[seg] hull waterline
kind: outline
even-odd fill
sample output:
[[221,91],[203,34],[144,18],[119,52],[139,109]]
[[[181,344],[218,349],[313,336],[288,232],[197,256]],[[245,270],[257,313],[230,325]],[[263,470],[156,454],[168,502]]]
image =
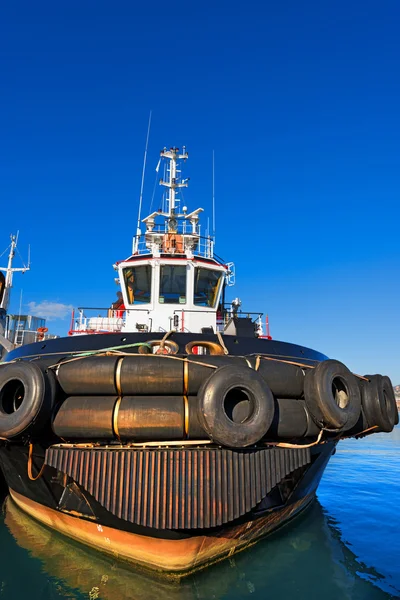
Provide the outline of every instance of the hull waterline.
[[[54,482],[60,479],[53,468],[47,467],[42,478],[32,482],[18,466],[23,464],[23,455],[19,454],[16,461],[11,462],[8,454],[6,474],[11,475],[8,482],[12,500],[19,508],[44,525],[96,550],[133,564],[137,567],[158,572],[166,576],[179,577],[185,576],[238,553],[288,523],[311,504],[321,477],[334,448],[335,444],[326,444],[320,448],[320,452],[291,489],[286,504],[272,508],[253,510],[234,523],[208,529],[194,530],[157,531],[143,527],[136,527],[116,517],[99,505],[94,498],[81,489],[92,510],[91,515],[85,515],[79,511],[65,508],[62,486]],[[46,489],[50,491],[48,498],[55,498],[51,507],[44,503]],[[4,462],[4,448],[0,454]],[[21,477],[17,475],[15,465],[20,472]]]

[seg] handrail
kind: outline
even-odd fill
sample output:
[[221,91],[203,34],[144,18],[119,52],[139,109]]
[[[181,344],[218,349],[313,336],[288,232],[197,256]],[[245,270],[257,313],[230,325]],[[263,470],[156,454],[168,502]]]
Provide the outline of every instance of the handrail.
[[77,311],[92,310],[99,310],[108,311],[110,310],[116,312],[121,311],[119,310],[126,311],[140,311],[151,312],[152,310],[153,309],[143,308],[136,308],[128,307],[121,309],[119,308],[113,309],[109,307],[101,307],[103,308],[97,307],[78,307]]

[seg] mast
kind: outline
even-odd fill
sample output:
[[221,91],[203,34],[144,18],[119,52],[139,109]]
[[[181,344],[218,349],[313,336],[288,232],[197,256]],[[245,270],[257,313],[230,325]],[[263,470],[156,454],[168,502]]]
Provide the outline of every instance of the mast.
[[169,174],[169,181],[160,180],[160,184],[168,188],[167,207],[167,212],[170,222],[175,214],[176,202],[179,201],[176,196],[176,189],[188,186],[187,179],[180,182],[178,182],[180,171],[177,167],[177,160],[185,160],[189,157],[185,147],[182,148],[182,153],[179,152],[179,148],[173,147],[168,150],[165,148],[160,153],[161,158],[169,159],[170,162],[167,171]]
[[10,237],[11,241],[7,267],[0,267],[0,271],[3,271],[5,274],[5,287],[3,296],[0,303],[0,309],[4,309],[7,310],[10,300],[10,295],[12,286],[13,276],[14,272],[25,272],[30,270],[30,265],[19,268],[12,267],[14,257],[18,241],[19,232],[17,232],[17,235],[11,235]]
[[[197,249],[200,254],[205,253],[208,259],[213,257],[212,241],[210,236],[211,247],[208,247],[207,242],[203,243],[204,248],[200,248],[200,237],[199,214],[204,210],[200,207],[188,214],[186,205],[179,209],[178,204],[181,199],[177,197],[180,188],[187,187],[189,178],[181,179],[181,172],[178,161],[186,161],[189,156],[184,145],[181,152],[178,147],[164,148],[160,153],[160,159],[165,159],[166,182],[162,177],[158,183],[168,189],[165,209],[155,211],[142,220],[146,224],[145,245],[153,255],[158,257],[162,253],[173,254],[177,253],[184,254],[189,258],[193,258],[193,252]],[[161,226],[159,222],[162,217],[165,223]]]

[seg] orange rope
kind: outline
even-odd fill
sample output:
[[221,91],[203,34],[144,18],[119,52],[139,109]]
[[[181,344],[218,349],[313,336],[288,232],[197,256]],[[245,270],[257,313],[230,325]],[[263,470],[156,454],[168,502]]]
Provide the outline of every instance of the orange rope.
[[365,434],[366,435],[368,435],[372,433],[372,431],[380,427],[378,426],[373,426],[364,430],[359,433],[354,434],[351,436],[344,436],[339,439],[348,439],[354,437],[356,438]]
[[368,381],[370,380],[368,378],[355,373],[353,373],[355,377],[356,377],[363,380]]
[[35,481],[39,479],[41,477],[46,466],[46,462],[45,464],[44,462],[39,472],[36,476],[33,476],[32,471],[32,462],[33,444],[31,443],[29,444],[28,463],[27,468],[28,476],[30,480]]

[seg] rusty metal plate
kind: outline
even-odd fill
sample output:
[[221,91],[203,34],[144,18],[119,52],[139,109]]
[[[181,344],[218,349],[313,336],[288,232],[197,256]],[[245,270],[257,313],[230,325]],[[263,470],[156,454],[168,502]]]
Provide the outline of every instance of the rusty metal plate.
[[100,504],[117,517],[136,524],[158,529],[187,529],[210,528],[230,522],[250,511],[286,476],[297,469],[310,463],[310,450],[276,448],[240,451],[215,448],[188,449],[74,448],[52,447],[46,451],[46,464],[68,475],[92,495]]

